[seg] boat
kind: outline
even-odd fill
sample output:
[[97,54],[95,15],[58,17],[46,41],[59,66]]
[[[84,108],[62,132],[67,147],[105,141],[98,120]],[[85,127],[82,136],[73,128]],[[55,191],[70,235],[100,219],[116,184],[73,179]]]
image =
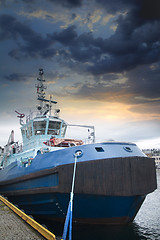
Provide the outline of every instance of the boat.
[[[15,204],[27,214],[40,218],[64,222],[66,215],[71,191],[73,171],[75,164],[75,158],[77,162],[75,178],[74,193],[73,216],[73,222],[88,224],[127,224],[133,221],[146,196],[157,188],[155,164],[154,159],[147,157],[134,143],[110,141],[97,143],[95,140],[95,131],[93,126],[69,124],[59,117],[60,111],[56,106],[57,102],[46,98],[45,88],[46,89],[43,69],[39,69],[39,74],[36,87],[38,105],[36,111],[29,114],[25,120],[25,115],[16,111],[20,122],[23,145],[14,140],[14,131],[12,131],[4,150],[0,173],[0,194],[8,198],[14,204]],[[70,125],[74,126],[87,128],[88,134],[87,140],[65,138],[67,129]],[[54,115],[52,112],[54,106],[55,108]]]

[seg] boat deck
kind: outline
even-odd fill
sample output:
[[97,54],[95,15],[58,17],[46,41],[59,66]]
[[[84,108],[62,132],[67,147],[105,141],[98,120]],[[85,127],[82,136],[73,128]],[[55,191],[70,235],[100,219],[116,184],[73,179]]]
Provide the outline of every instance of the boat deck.
[[[1,239],[6,240],[19,240],[27,240],[33,239],[31,240],[47,239],[44,237],[37,231],[21,218],[6,205],[3,202],[1,198],[0,200],[0,235]],[[54,239],[52,238],[47,238],[50,239]]]

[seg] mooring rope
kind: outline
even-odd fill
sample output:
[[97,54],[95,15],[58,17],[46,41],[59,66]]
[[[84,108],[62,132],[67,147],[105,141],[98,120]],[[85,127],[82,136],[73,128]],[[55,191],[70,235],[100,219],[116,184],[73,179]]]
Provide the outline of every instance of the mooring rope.
[[74,190],[75,178],[76,170],[77,158],[81,156],[82,155],[82,151],[81,150],[77,150],[74,155],[74,167],[72,181],[72,186],[70,195],[70,199],[69,203],[66,217],[64,227],[62,238],[61,240],[66,240],[68,229],[68,225],[69,227],[69,240],[73,239],[72,238],[72,220],[73,204]]

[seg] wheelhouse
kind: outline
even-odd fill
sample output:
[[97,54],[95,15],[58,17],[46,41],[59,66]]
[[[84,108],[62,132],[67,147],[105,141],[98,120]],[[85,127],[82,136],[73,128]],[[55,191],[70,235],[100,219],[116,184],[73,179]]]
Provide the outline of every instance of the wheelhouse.
[[25,124],[21,127],[21,130],[23,141],[28,141],[32,139],[33,137],[35,140],[36,136],[39,140],[39,138],[46,139],[46,140],[50,138],[50,137],[63,138],[65,137],[66,130],[67,128],[67,124],[62,119],[53,117],[37,117]]

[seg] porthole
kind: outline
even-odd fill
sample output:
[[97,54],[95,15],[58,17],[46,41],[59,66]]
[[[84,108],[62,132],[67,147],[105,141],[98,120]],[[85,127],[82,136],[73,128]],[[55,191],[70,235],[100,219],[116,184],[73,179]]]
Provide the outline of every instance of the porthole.
[[132,152],[133,150],[128,146],[122,148],[124,149],[124,150],[128,152]]

